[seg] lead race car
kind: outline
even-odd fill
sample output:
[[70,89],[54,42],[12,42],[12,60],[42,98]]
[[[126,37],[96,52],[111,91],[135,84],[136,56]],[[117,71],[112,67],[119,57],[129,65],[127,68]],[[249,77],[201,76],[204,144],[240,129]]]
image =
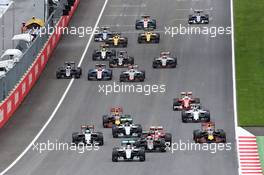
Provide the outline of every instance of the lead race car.
[[207,123],[202,123],[201,125],[201,129],[199,130],[194,130],[193,133],[193,140],[197,143],[226,143],[226,134],[223,129],[215,129],[215,123],[213,122],[209,122]]
[[94,50],[93,54],[92,59],[96,61],[96,60],[100,60],[102,61],[106,60],[110,60],[111,58],[116,57],[116,51],[112,49],[109,49],[109,46],[105,44],[103,44],[100,46],[100,50]]
[[56,77],[57,79],[66,78],[76,78],[76,79],[80,78],[82,74],[82,70],[81,67],[77,67],[75,66],[75,62],[65,62],[65,63],[64,67],[59,67],[56,73]]
[[145,71],[142,70],[138,70],[137,67],[139,66],[135,65],[130,65],[132,66],[128,66],[128,70],[121,72],[120,77],[120,82],[143,82],[145,79]]
[[170,52],[161,52],[160,57],[156,58],[154,58],[152,66],[154,67],[152,68],[176,68],[177,64],[177,58],[172,56],[171,56]]
[[112,128],[113,124],[114,125],[118,126],[124,123],[128,123],[127,122],[132,124],[133,122],[133,120],[130,115],[125,114],[124,116],[123,112],[123,108],[121,107],[112,107],[110,111],[110,115],[103,115],[103,127],[106,128]]
[[173,109],[174,111],[189,110],[191,109],[191,104],[200,104],[200,99],[198,98],[193,98],[192,96],[192,92],[181,92],[181,98],[177,98],[173,99]]
[[118,126],[117,125],[113,125],[112,128],[112,132],[113,138],[123,137],[127,138],[132,137],[140,137],[142,134],[142,126],[139,124],[131,124],[130,122],[126,122]]
[[156,33],[152,31],[146,31],[143,33],[139,33],[138,36],[138,42],[139,44],[144,43],[154,43],[156,44],[160,42],[160,34],[158,33]]
[[112,80],[112,70],[108,69],[107,69],[105,64],[97,64],[95,67],[95,69],[90,69],[88,72],[88,80],[90,81],[95,80],[99,81],[103,80],[107,81]]
[[202,109],[201,105],[199,104],[191,104],[191,109],[187,111],[182,111],[182,122],[186,123],[189,122],[210,122],[210,114],[209,110],[206,110]]
[[208,14],[204,14],[203,10],[194,10],[194,13],[190,15],[189,14],[189,18],[188,23],[191,24],[209,24],[209,16]]
[[112,153],[112,160],[113,162],[117,162],[121,159],[126,160],[124,161],[133,160],[145,161],[145,152],[144,148],[140,147],[137,147],[133,144],[135,144],[135,141],[133,140],[125,140],[121,141],[121,147],[114,147]]
[[72,142],[77,145],[81,143],[84,144],[93,145],[97,144],[98,146],[102,146],[104,144],[103,133],[101,132],[96,132],[93,125],[82,125],[81,128],[81,132],[74,132],[72,135]]
[[142,18],[138,20],[136,20],[135,28],[138,30],[142,30],[143,28],[143,30],[148,29],[156,29],[156,20],[154,19],[150,19],[150,16],[145,15],[143,16],[142,17]]
[[121,33],[114,33],[111,38],[110,36],[105,42],[105,43],[109,45],[109,47],[127,47],[128,41],[129,40],[125,37],[123,37],[122,38]]
[[112,57],[109,61],[109,67],[112,68],[122,68],[130,66],[128,65],[133,65],[134,63],[134,58],[128,55],[127,51],[119,51],[117,55],[117,57]]
[[113,36],[113,32],[109,31],[109,27],[101,27],[99,31],[99,32],[94,35],[94,41],[97,42],[103,42],[107,40],[107,39],[112,37]]

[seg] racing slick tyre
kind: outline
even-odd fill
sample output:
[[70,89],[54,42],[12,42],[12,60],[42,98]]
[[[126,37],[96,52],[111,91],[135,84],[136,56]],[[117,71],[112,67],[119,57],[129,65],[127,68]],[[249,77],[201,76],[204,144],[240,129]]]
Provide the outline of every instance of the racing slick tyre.
[[218,129],[217,132],[219,132],[219,136],[223,139],[222,143],[226,143],[226,135],[223,129]]
[[79,142],[78,137],[78,132],[74,132],[72,135],[72,143],[75,143],[73,144],[78,145]]
[[138,42],[139,44],[143,43],[141,38],[138,38]]
[[97,137],[98,140],[97,141],[99,146],[105,145],[104,144],[103,133],[99,132],[98,135],[98,139]]
[[56,73],[56,78],[59,79],[61,79],[61,73],[59,72]]
[[210,122],[210,114],[211,113],[207,112],[206,111],[205,115],[204,119],[205,118],[204,122]]
[[138,127],[136,131],[134,132],[138,134],[138,137],[141,137],[142,133],[143,130],[141,125],[140,124],[136,124],[137,128]]
[[153,62],[152,67],[152,68],[156,69],[154,68],[158,68],[158,65],[157,64]]
[[179,111],[179,109],[178,108],[174,108],[176,106],[181,106],[181,103],[177,100],[179,99],[174,99],[173,105],[173,110],[175,111]]
[[183,110],[182,115],[182,121],[183,123],[187,123],[188,114],[186,114]]
[[165,133],[165,142],[171,143],[170,144],[171,146],[172,141],[172,137],[171,133]]
[[161,140],[159,148],[160,152],[166,152],[167,144],[166,146],[166,141],[165,140]]
[[196,142],[194,143],[199,143],[200,133],[200,131],[198,130],[194,130],[193,133],[193,140]]
[[195,103],[199,104],[200,102],[200,98],[194,98],[194,103]]
[[145,161],[145,150],[143,149],[139,151],[139,160],[142,161],[140,162]]
[[118,153],[117,149],[119,148],[113,148],[112,155],[112,162],[118,162]]
[[108,124],[109,122],[107,116],[108,115],[104,115],[102,118],[103,122],[103,126],[104,128],[108,128]]
[[118,138],[118,128],[115,127],[117,126],[112,126],[112,132],[113,138]]

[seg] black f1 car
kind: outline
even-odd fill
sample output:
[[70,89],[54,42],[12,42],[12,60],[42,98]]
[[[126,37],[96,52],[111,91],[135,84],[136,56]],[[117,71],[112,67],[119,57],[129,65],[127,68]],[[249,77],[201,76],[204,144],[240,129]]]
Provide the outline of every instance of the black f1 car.
[[139,33],[138,36],[138,43],[156,43],[156,44],[160,42],[160,35],[159,33],[155,33],[152,31],[147,31],[143,33]]
[[113,32],[111,32],[109,31],[109,27],[101,27],[99,31],[99,32],[94,35],[94,41],[97,42],[102,42],[107,40],[107,39],[112,37],[113,36]]
[[172,57],[170,56],[170,52],[161,52],[160,57],[156,58],[154,58],[153,63],[153,68],[175,68],[177,64],[177,59],[176,57]]
[[81,132],[74,132],[72,135],[72,142],[77,145],[81,143],[84,144],[98,144],[98,146],[102,146],[104,143],[103,137],[103,133],[101,132],[96,132],[93,125],[85,125],[81,126]]
[[112,160],[113,162],[117,162],[121,159],[126,161],[130,160],[134,160],[145,161],[145,152],[144,148],[138,147],[137,147],[134,145],[135,141],[131,140],[123,140],[121,143],[121,147],[117,147],[113,148],[112,155]]
[[145,79],[145,71],[137,70],[137,65],[132,65],[128,67],[128,70],[121,72],[120,78],[120,82],[143,82]]
[[112,37],[111,37],[106,40],[106,44],[110,45],[108,46],[111,47],[127,47],[128,41],[129,40],[125,37],[121,37],[121,34],[119,33],[114,33]]
[[189,15],[189,18],[188,23],[191,24],[209,24],[209,15],[207,14],[203,14],[205,13],[201,10],[194,10],[194,14]]
[[193,133],[193,140],[197,143],[225,143],[226,141],[226,135],[223,129],[215,129],[215,123],[213,122],[209,122],[207,123],[203,123],[201,124],[202,126],[200,130],[194,130]]
[[210,122],[210,114],[209,110],[206,110],[202,109],[202,108],[200,104],[191,104],[191,109],[186,111],[182,111],[182,122],[186,123],[189,122]]
[[154,19],[150,19],[150,16],[142,16],[142,19],[136,20],[135,28],[138,30],[152,29],[156,29],[156,20]]
[[56,73],[56,75],[57,79],[66,78],[73,78],[73,77],[78,79],[79,78],[81,77],[82,73],[82,69],[80,67],[76,67],[74,62],[65,62],[65,63],[64,67],[59,67]]
[[94,60],[108,60],[114,57],[116,57],[116,51],[111,49],[112,50],[110,50],[108,45],[105,44],[101,45],[101,46],[100,50],[94,50],[92,58]]
[[113,138],[124,137],[140,137],[142,134],[142,126],[139,124],[132,124],[128,122],[125,123],[120,125],[119,126],[115,125],[112,126],[112,132]]
[[107,81],[112,80],[112,70],[108,69],[106,69],[106,65],[102,64],[97,64],[95,68],[96,69],[90,69],[88,72],[88,80],[99,80],[97,81],[103,80]]
[[128,55],[127,52],[128,51],[119,51],[117,55],[117,57],[112,57],[109,61],[109,66],[110,68],[114,68],[121,67],[119,68],[128,67],[129,65],[133,65],[134,63],[134,58]]

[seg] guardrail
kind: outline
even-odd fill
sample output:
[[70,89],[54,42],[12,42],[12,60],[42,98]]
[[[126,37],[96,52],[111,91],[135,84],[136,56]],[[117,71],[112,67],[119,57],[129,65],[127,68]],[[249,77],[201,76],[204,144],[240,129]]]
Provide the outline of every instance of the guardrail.
[[[41,42],[45,42],[44,46],[40,52],[33,58],[35,58],[29,66],[30,62],[26,63],[21,60],[21,66],[28,66],[29,67],[22,77],[19,78],[19,81],[14,81],[19,83],[14,84],[13,88],[5,99],[0,105],[0,127],[1,129],[4,125],[18,108],[35,83],[38,79],[51,55],[53,51],[56,47],[61,37],[61,32],[55,32],[49,36]],[[61,16],[56,24],[57,28],[62,27],[66,27],[69,23],[81,0],[76,0],[70,11],[68,16]],[[11,71],[7,73],[13,74],[17,74],[17,68],[14,72]],[[5,83],[8,81],[12,81],[14,80],[7,80],[4,82],[0,81],[0,83]],[[27,49],[35,49],[31,47]],[[11,86],[6,88],[12,88],[12,84]],[[31,46],[34,47],[39,47],[37,46]],[[37,40],[33,42],[37,42]]]

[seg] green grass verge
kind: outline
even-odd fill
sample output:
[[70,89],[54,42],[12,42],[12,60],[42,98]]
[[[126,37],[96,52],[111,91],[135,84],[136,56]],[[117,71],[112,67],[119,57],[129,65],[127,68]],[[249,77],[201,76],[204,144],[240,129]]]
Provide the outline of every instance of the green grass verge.
[[258,150],[261,163],[262,168],[264,171],[264,136],[258,136],[257,138]]
[[238,102],[238,106],[239,126],[264,126],[264,18],[263,14],[264,10],[264,0],[234,0],[234,9],[235,31],[235,45],[236,67],[237,88]]

